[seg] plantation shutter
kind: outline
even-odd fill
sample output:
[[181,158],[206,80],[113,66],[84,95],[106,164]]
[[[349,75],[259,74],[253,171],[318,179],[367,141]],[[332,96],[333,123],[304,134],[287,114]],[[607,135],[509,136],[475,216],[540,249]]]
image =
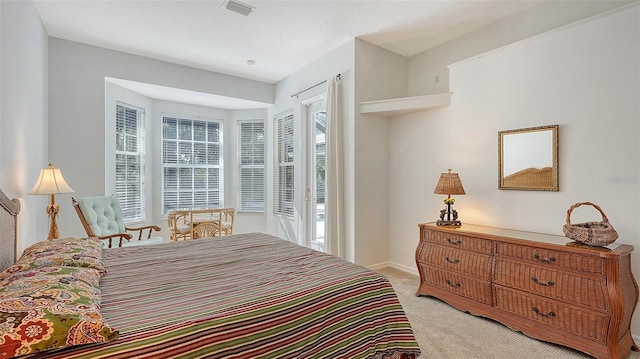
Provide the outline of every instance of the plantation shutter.
[[275,147],[275,168],[274,175],[275,179],[274,198],[274,213],[291,217],[294,215],[294,130],[293,113],[275,118]]
[[239,210],[248,211],[260,212],[264,211],[265,197],[265,144],[264,121],[242,121],[238,123],[238,140],[239,172],[240,183],[239,186]]
[[117,102],[116,110],[116,193],[122,212],[124,222],[143,222],[146,218],[145,210],[144,181],[144,153],[145,143],[143,118],[145,110]]
[[222,120],[195,119],[167,116],[163,116],[163,138],[162,142],[163,170],[163,214],[173,209],[223,208],[222,125]]

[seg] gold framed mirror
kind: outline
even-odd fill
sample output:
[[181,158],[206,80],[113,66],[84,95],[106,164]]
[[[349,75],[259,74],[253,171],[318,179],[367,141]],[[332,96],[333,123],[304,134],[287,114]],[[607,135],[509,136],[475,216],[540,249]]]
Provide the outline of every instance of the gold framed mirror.
[[537,127],[498,131],[499,158],[498,165],[499,179],[498,188],[503,190],[552,191],[559,191],[558,160],[558,125],[550,125]]

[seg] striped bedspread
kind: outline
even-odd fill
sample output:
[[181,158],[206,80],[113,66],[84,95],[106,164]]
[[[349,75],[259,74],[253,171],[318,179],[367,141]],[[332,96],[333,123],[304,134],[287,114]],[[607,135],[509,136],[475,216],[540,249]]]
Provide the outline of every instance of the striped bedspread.
[[252,233],[212,239],[110,249],[103,252],[103,259],[109,273],[101,279],[102,301],[102,314],[109,324],[120,331],[119,339],[113,342],[86,347],[68,348],[56,353],[35,357],[72,358],[384,358],[416,358],[420,352],[409,323],[389,282],[376,273],[333,256],[317,252],[266,234]]

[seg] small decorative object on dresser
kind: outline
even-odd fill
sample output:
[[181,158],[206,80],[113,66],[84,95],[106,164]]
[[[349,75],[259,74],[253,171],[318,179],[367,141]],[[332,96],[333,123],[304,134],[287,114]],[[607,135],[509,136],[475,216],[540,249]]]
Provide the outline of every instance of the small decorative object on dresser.
[[448,169],[448,173],[441,173],[439,180],[433,194],[443,194],[448,196],[443,200],[447,207],[440,211],[440,218],[437,222],[437,225],[457,227],[461,227],[461,223],[458,219],[457,211],[450,209],[455,201],[450,195],[464,195],[465,192],[458,173],[452,173],[452,169]]
[[462,229],[428,223],[420,225],[420,241],[416,251],[416,261],[420,276],[420,285],[416,294],[434,296],[463,311],[493,319],[530,337],[566,346],[585,352],[599,359],[627,358],[631,350],[638,351],[630,331],[630,324],[638,299],[638,287],[631,271],[631,254],[633,246],[615,243],[605,247],[594,247],[567,241],[567,237],[467,224]]
[[[576,203],[567,210],[566,223],[563,227],[563,232],[565,236],[588,245],[597,246],[605,246],[614,242],[618,238],[618,234],[611,224],[601,208],[596,204],[589,202],[584,202],[580,203]],[[598,222],[589,222],[574,224],[571,223],[571,214],[574,209],[583,205],[588,205],[592,206],[599,211],[602,217],[602,221]]]

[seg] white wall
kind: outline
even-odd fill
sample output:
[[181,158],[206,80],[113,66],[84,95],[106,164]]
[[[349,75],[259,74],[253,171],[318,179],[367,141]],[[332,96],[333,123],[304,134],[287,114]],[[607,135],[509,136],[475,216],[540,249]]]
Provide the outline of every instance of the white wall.
[[[3,81],[2,70],[2,56],[3,52],[2,39],[2,22],[3,24],[2,17],[2,4],[0,4],[0,131],[2,128],[3,119],[2,112],[2,102],[3,92],[2,85]],[[0,170],[3,169],[2,165],[3,161],[2,150],[3,149],[2,142],[2,132],[0,132]],[[2,180],[1,173],[4,171],[0,171],[0,185],[2,184]]]
[[[78,194],[92,195],[105,193],[110,175],[105,172],[106,142],[110,138],[105,136],[105,77],[117,78],[268,103],[273,102],[273,85],[193,68],[49,37],[49,159],[62,169],[65,178]],[[61,211],[59,221],[61,235],[78,235],[84,233],[71,204],[70,195],[61,202]]]
[[462,60],[565,25],[632,2],[612,0],[600,1],[547,1],[489,25],[410,58],[409,96],[448,92],[449,87],[449,74],[448,65]]
[[[355,139],[355,214],[355,263],[373,267],[385,266],[389,259],[389,186],[389,120],[383,117],[366,114],[362,115],[356,106]],[[366,101],[403,97],[407,95],[408,59],[404,57],[361,40],[356,40],[356,89],[355,104]]]
[[[591,201],[600,205],[620,235],[618,242],[634,245],[637,249],[632,255],[632,267],[636,278],[640,278],[640,147],[640,6],[636,4],[594,17],[450,66],[452,101],[449,106],[390,119],[390,235],[395,245],[390,246],[391,261],[407,268],[415,268],[414,253],[419,238],[417,223],[435,220],[443,205],[441,196],[432,194],[440,172],[450,168],[459,173],[467,195],[457,197],[456,206],[462,222],[509,228],[561,235],[567,209],[576,202]],[[559,192],[501,191],[497,189],[497,134],[499,130],[529,127],[559,123]],[[600,220],[599,212],[582,207],[574,212],[573,221]],[[640,334],[640,319],[636,316],[632,324],[633,333]]]
[[[49,196],[31,196],[27,194],[35,183],[41,168],[46,167],[49,159],[47,155],[48,128],[47,123],[47,36],[33,2],[1,1],[0,6],[0,104],[0,188],[11,198],[19,198],[22,205],[19,224],[19,253],[30,244],[47,238],[49,223],[45,208],[49,200]],[[59,195],[57,201],[64,200],[65,195]]]

